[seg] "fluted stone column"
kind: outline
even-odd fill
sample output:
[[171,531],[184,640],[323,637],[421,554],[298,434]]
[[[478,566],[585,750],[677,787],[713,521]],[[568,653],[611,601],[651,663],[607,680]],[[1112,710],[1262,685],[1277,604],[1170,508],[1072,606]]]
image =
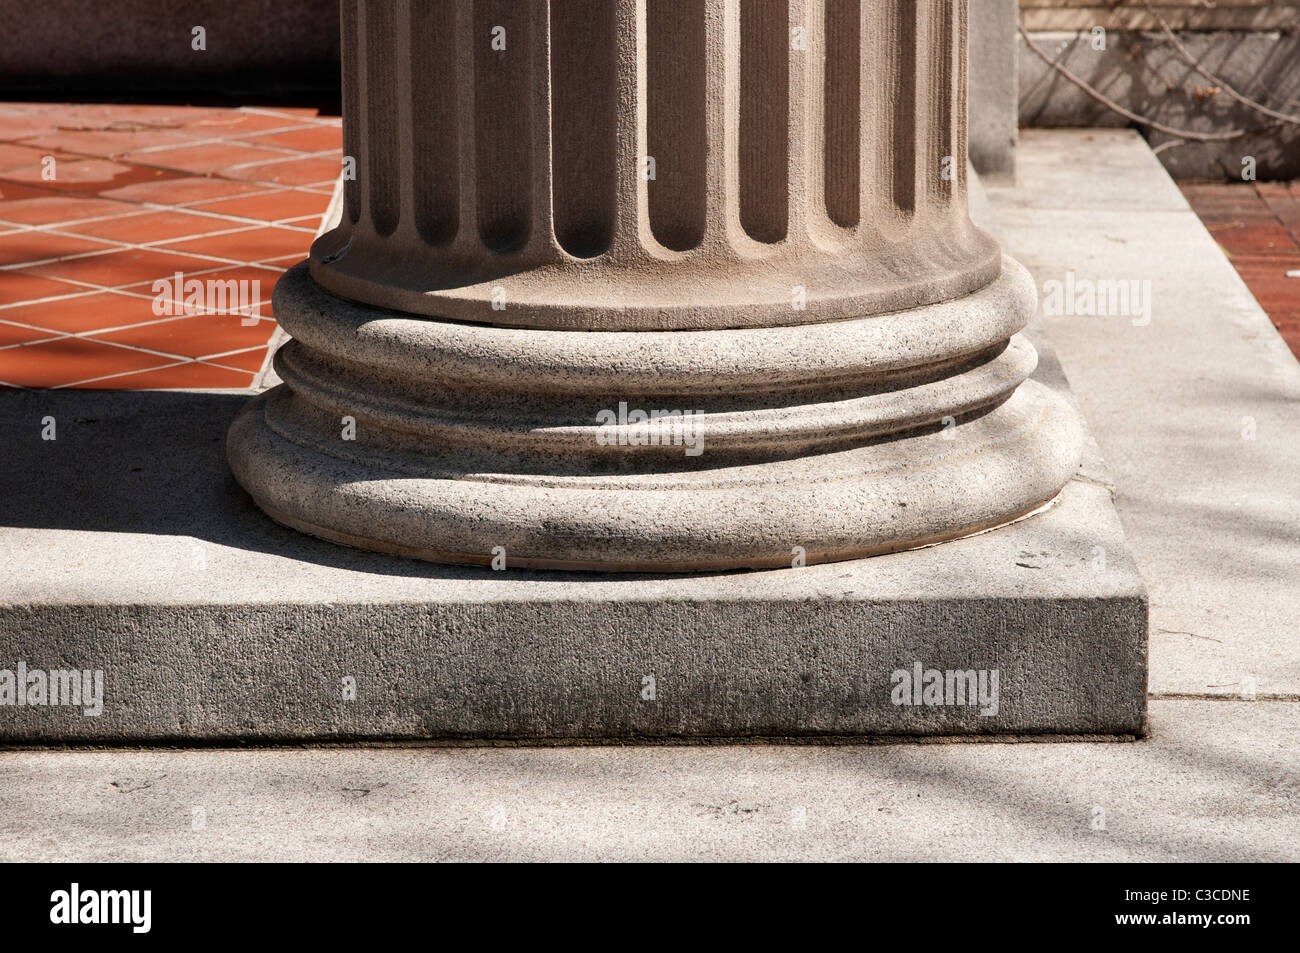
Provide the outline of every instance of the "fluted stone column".
[[228,450],[235,475],[264,510],[282,523],[337,542],[441,561],[565,568],[673,570],[781,566],[894,551],[998,526],[1049,503],[1077,468],[1081,429],[1067,405],[1029,378],[1037,355],[1020,333],[1036,306],[1033,282],[966,214],[966,0],[344,0],[344,151],[357,162],[342,221],[276,287],[275,315],[293,338],[275,358],[283,385],[252,401],[232,425]]

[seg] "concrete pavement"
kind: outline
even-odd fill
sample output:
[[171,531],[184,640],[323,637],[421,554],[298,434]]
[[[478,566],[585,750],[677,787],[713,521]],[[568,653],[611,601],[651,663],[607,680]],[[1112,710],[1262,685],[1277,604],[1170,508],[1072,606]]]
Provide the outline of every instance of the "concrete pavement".
[[1077,278],[1151,280],[1151,321],[1134,326],[1132,316],[1048,316],[1047,327],[1115,479],[1118,510],[1153,601],[1151,738],[1137,743],[902,745],[874,747],[442,748],[239,751],[15,751],[0,753],[0,859],[725,859],[1281,861],[1300,859],[1300,643],[1300,542],[1297,538],[1300,367],[1149,152],[1132,132],[1030,132],[1021,145],[1019,190],[990,189],[991,212],[1010,253],[1021,256],[1042,283],[1073,269]]

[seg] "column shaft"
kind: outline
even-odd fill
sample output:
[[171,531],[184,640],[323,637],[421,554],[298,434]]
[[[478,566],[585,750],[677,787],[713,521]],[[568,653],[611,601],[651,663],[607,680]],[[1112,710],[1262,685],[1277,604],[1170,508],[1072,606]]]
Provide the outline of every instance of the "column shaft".
[[283,385],[252,402],[231,427],[232,469],[262,508],[285,524],[343,543],[436,560],[487,564],[499,550],[512,565],[582,569],[681,570],[779,566],[881,553],[957,537],[1013,520],[1049,502],[1077,467],[1081,432],[1069,407],[1031,380],[1037,354],[1020,333],[1036,306],[1032,281],[967,217],[965,165],[967,0],[370,0],[343,3],[345,144],[358,172],[346,185],[346,215],[276,287],[275,315],[293,339],[275,357]]

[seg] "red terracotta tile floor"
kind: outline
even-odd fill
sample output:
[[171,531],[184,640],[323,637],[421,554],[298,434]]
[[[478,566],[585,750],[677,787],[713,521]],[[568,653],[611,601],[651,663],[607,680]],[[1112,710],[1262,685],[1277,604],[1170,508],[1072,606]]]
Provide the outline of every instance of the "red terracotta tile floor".
[[[341,161],[341,121],[310,109],[0,103],[0,387],[133,389],[250,387],[263,366],[275,326],[270,307],[271,287],[285,268],[304,257],[330,198]],[[174,283],[178,271],[184,280],[257,282],[260,298],[232,314],[230,306],[186,309],[175,302]]]
[[1288,183],[1179,183],[1188,201],[1229,258],[1252,293],[1278,329],[1293,353],[1300,359],[1300,181]]

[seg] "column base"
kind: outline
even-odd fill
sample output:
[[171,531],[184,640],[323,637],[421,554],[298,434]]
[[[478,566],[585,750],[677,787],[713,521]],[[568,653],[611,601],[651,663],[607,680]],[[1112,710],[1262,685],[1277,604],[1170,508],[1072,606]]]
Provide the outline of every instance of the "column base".
[[234,420],[227,439],[233,474],[268,515],[284,525],[336,543],[432,561],[463,564],[530,568],[668,572],[778,567],[831,561],[893,552],[958,538],[1014,521],[1048,504],[1076,470],[1082,438],[1078,417],[1063,399],[1031,380],[993,410],[950,429],[941,427],[850,450],[755,465],[610,478],[553,476],[542,480],[512,481],[508,475],[465,472],[456,478],[421,477],[323,452],[285,438],[268,423],[268,412],[287,395],[280,387],[251,401]]
[[[1019,331],[1033,309],[1033,285],[1022,269],[1008,259],[998,280],[971,296],[909,311],[811,326],[755,330],[614,333],[515,330],[411,317],[348,302],[320,290],[300,265],[276,286],[276,316],[295,337],[276,357],[284,384],[250,402],[229,429],[228,452],[233,473],[265,512],[284,525],[336,543],[438,562],[540,569],[665,572],[773,568],[890,553],[966,536],[1014,521],[1048,504],[1076,471],[1082,446],[1082,425],[1068,401],[1028,378],[1038,357]],[[636,444],[636,427],[595,425],[625,395],[636,407],[697,407],[698,454],[664,421],[640,432],[655,445]]]

